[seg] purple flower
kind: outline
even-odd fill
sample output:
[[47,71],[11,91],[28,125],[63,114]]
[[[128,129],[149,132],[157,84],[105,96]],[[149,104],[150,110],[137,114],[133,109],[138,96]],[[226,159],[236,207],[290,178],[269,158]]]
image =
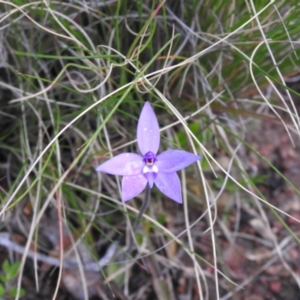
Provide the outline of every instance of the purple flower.
[[122,183],[122,201],[127,201],[133,198],[142,192],[148,183],[150,188],[155,184],[158,189],[164,194],[178,203],[182,203],[181,184],[176,171],[180,170],[200,159],[200,156],[181,150],[168,150],[157,155],[160,142],[160,135],[158,122],[154,112],[149,102],[145,102],[138,122],[137,131],[137,142],[142,156],[134,153],[126,153],[120,154],[105,162],[97,167],[96,171],[110,174],[123,176]]

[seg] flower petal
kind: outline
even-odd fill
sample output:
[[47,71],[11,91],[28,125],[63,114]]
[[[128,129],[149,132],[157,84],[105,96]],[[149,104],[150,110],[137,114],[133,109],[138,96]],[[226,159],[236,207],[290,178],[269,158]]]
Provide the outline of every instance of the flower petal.
[[201,158],[201,157],[192,153],[181,150],[168,150],[164,152],[163,152],[157,156],[156,166],[158,167],[158,171],[161,172],[174,172],[182,169],[188,166]]
[[103,163],[96,168],[96,171],[101,172],[102,172],[114,175],[136,175],[141,173],[144,165],[143,159],[141,156],[134,153],[123,153],[114,157]]
[[176,172],[166,173],[158,172],[155,180],[155,184],[160,191],[167,196],[173,200],[179,203],[182,203],[181,184],[178,176]]
[[124,202],[129,200],[133,198],[142,192],[145,188],[147,184],[147,179],[141,174],[137,175],[129,176],[124,176],[122,180],[122,201]]
[[155,114],[149,102],[146,102],[144,105],[140,115],[137,127],[137,140],[139,148],[142,154],[143,155],[150,151],[156,154],[158,150],[160,141],[160,135],[158,122]]
[[147,180],[150,188],[152,188],[154,184],[157,174],[156,172],[146,172],[148,173],[143,173],[144,176]]

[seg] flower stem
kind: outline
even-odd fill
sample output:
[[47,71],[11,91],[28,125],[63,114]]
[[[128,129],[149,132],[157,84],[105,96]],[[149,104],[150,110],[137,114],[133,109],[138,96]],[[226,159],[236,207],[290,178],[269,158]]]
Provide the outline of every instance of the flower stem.
[[138,228],[138,227],[145,212],[149,204],[150,200],[150,190],[151,190],[149,185],[148,182],[145,191],[145,199],[141,207],[137,218],[133,226],[133,233],[135,233]]
[[[150,190],[151,190],[149,185],[148,182],[146,187],[145,194],[145,200],[142,205],[139,212],[138,216],[132,228],[133,230],[129,243],[127,254],[128,255],[130,256],[133,249],[134,243],[133,235],[134,235],[138,228],[142,218],[149,204],[150,200]],[[144,266],[146,266],[146,264],[143,258],[142,259],[144,263]]]
[[[131,253],[133,249],[134,243],[133,235],[134,235],[138,228],[142,218],[149,204],[150,200],[150,188],[148,184],[147,185],[145,191],[145,200],[142,205],[140,209],[139,213],[132,227],[132,233],[130,236],[129,244],[127,248],[126,252],[122,253],[125,254],[128,258],[132,258]],[[117,245],[122,243],[123,236],[120,236],[116,243],[117,243]]]

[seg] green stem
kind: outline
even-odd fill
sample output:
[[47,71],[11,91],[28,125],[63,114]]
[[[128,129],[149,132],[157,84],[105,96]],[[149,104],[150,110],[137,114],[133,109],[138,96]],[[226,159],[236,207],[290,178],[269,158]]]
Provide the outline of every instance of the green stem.
[[145,200],[142,205],[140,209],[140,211],[136,220],[133,226],[133,233],[135,233],[138,228],[138,227],[145,212],[149,204],[150,200],[150,190],[151,190],[148,183],[147,184],[145,192]]

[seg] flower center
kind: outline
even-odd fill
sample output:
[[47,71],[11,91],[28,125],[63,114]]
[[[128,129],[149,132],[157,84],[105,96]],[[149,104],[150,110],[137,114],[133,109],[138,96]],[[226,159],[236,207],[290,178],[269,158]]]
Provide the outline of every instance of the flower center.
[[145,165],[143,168],[143,173],[146,178],[148,181],[150,187],[151,189],[153,185],[157,174],[158,173],[158,169],[155,163],[157,159],[156,160],[156,155],[150,151],[144,155],[143,160],[145,164]]
[[143,160],[146,164],[148,166],[153,166],[156,161],[156,155],[150,151],[148,152],[144,155]]

